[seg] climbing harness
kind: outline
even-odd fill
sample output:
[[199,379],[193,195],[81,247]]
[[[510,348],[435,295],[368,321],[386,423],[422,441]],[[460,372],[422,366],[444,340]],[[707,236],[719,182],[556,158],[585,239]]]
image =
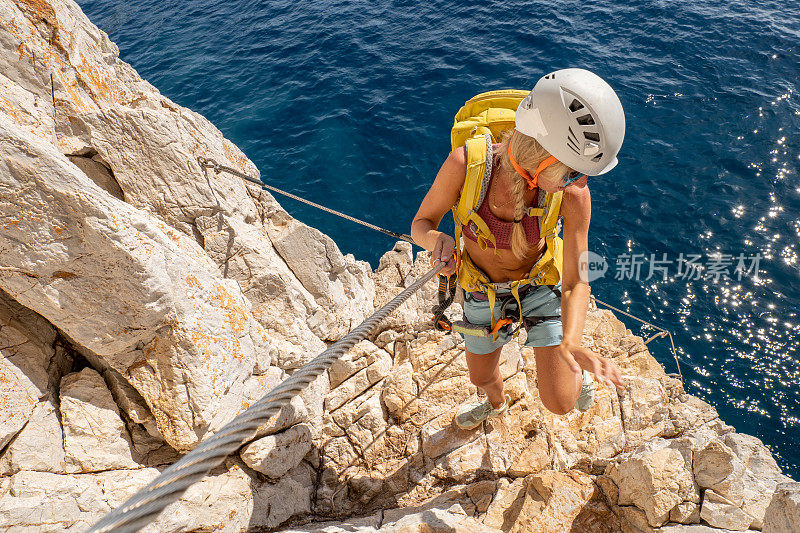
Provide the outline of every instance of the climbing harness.
[[457,281],[455,273],[449,276],[439,276],[438,295],[438,304],[432,308],[434,328],[438,330],[450,332],[452,328],[452,323],[444,314],[446,310],[452,303],[454,299],[457,286],[456,283]]
[[252,177],[233,168],[221,165],[214,160],[200,156],[197,160],[202,169],[212,168],[216,173],[225,172],[232,174],[269,191],[277,193],[324,211],[380,232],[392,237],[398,239],[415,244],[410,235],[394,232],[321,205],[264,183],[256,178]]
[[368,337],[384,319],[441,270],[446,264],[441,263],[416,280],[407,288],[345,336],[295,372],[261,399],[220,429],[217,433],[201,442],[197,447],[164,471],[145,487],[94,525],[88,532],[134,532],[148,524],[171,503],[175,501],[195,482],[199,480],[215,467],[222,463],[224,459],[254,437],[258,428],[296,396],[358,342]]
[[[491,337],[496,340],[501,332],[515,337],[523,326],[527,330],[536,325],[547,320],[560,319],[561,315],[543,316],[531,316],[527,317],[521,316],[520,308],[517,304],[513,294],[509,293],[498,297],[500,304],[500,314],[492,327],[477,325],[470,323],[466,319],[453,322],[447,321],[450,327],[436,327],[439,331],[455,332],[478,337]],[[520,290],[519,297],[521,301],[534,286],[529,285]],[[482,299],[479,292],[467,293],[465,298]],[[560,291],[552,286],[548,286],[557,296],[561,296]],[[440,304],[434,308],[435,313],[441,306],[441,299]],[[512,328],[513,324],[517,326]],[[488,300],[487,296],[484,301]]]

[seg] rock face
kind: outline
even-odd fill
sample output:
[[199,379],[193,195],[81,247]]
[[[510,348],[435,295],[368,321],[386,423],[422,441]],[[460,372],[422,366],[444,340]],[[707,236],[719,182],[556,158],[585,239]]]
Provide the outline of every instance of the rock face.
[[[20,531],[83,531],[158,475],[159,471],[255,402],[427,270],[427,253],[414,258],[410,244],[400,243],[384,255],[377,270],[341,252],[328,236],[292,218],[270,195],[230,175],[201,168],[200,155],[257,176],[257,168],[205,118],[165,98],[118,57],[118,48],[69,0],[0,2],[0,398],[0,529]],[[582,344],[614,359],[627,377],[624,393],[599,385],[593,407],[557,417],[541,405],[532,354],[520,338],[502,350],[501,370],[511,402],[507,415],[472,431],[459,430],[451,421],[458,406],[478,393],[469,379],[460,338],[433,331],[428,314],[437,294],[433,282],[411,297],[367,340],[361,342],[262,426],[252,440],[189,490],[144,531],[242,531],[292,527],[299,531],[558,531],[688,531],[761,529],[776,532],[800,530],[796,484],[782,475],[770,453],[757,439],[735,433],[706,402],[687,394],[611,312],[589,309]],[[460,315],[458,302],[448,313]]]
[[69,374],[62,379],[60,385],[60,412],[64,430],[64,443],[65,459],[70,471],[81,472],[94,472],[114,469],[137,468],[132,456],[132,443],[109,390],[100,374],[90,368],[85,368],[81,372]]

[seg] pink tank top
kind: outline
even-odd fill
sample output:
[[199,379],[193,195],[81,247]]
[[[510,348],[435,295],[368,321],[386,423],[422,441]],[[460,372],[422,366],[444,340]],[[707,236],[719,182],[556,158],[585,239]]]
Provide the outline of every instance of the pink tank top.
[[[477,213],[487,225],[490,231],[495,238],[496,244],[498,249],[511,249],[511,238],[513,223],[505,221],[492,213],[490,209],[488,199],[491,182],[494,178],[494,168],[487,192],[487,193],[477,211]],[[537,216],[530,216],[526,213],[523,217],[522,222],[529,245],[534,247],[538,245],[540,239],[538,221]],[[468,223],[463,229],[462,232],[465,237],[477,242],[477,237]],[[491,242],[487,242],[488,246],[492,247]]]

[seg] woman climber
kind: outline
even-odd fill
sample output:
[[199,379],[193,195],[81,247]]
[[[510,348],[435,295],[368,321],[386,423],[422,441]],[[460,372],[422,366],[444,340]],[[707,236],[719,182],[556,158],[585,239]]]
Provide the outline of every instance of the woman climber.
[[[485,392],[486,400],[462,405],[455,416],[456,425],[467,430],[476,427],[488,418],[502,415],[508,406],[498,362],[502,347],[523,325],[527,332],[526,344],[534,349],[539,394],[545,407],[557,415],[569,412],[574,407],[586,411],[593,401],[595,387],[591,372],[599,379],[623,388],[621,376],[615,363],[580,345],[589,298],[589,281],[580,275],[580,262],[586,259],[591,206],[587,177],[605,174],[617,164],[617,154],[622,144],[625,130],[624,112],[616,93],[601,77],[582,69],[563,69],[542,77],[531,92],[495,91],[474,97],[460,110],[452,133],[453,147],[420,206],[412,224],[411,235],[416,243],[432,252],[431,264],[447,263],[439,275],[449,276],[457,272],[459,284],[464,288],[464,320],[452,326],[464,336],[466,357],[471,382]],[[443,215],[452,208],[456,224],[456,239],[437,230]],[[557,235],[563,221],[563,240]]]

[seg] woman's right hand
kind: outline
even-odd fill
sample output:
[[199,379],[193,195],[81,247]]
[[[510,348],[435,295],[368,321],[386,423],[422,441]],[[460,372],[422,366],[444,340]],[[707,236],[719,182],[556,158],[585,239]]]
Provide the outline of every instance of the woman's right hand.
[[455,242],[452,236],[445,233],[440,233],[436,240],[434,247],[431,253],[431,266],[436,266],[440,261],[447,264],[438,274],[442,276],[449,276],[455,273],[456,269],[456,263],[454,251],[455,247]]

